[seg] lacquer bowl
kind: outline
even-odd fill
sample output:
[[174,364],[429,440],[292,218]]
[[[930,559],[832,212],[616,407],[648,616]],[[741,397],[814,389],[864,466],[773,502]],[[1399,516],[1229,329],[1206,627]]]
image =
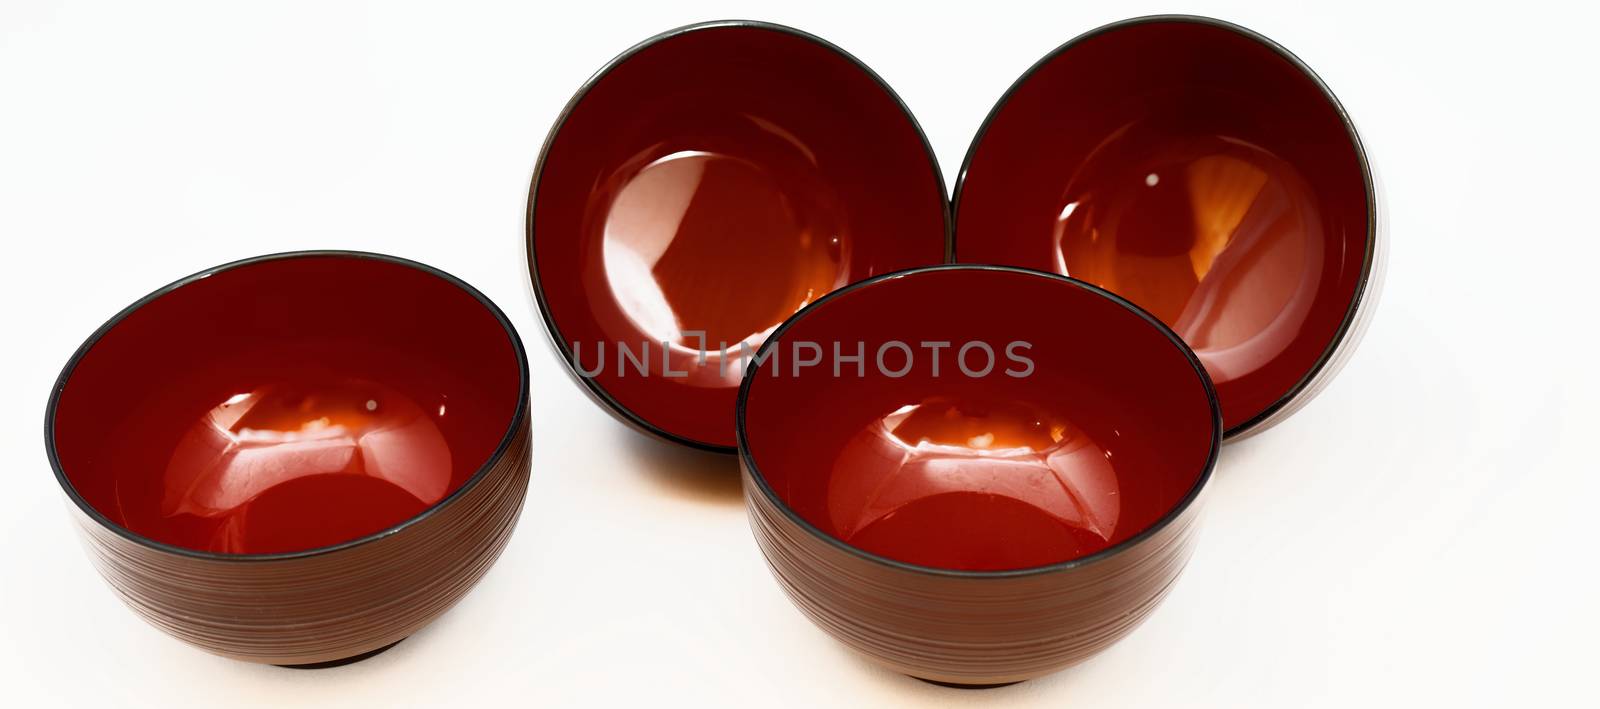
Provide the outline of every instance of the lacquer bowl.
[[869,68],[837,47],[795,29],[753,22],[719,22],[676,29],[637,45],[607,65],[578,91],[550,133],[531,185],[527,226],[529,268],[544,324],[560,355],[588,393],[622,421],[671,441],[726,453],[734,450],[733,414],[741,372],[767,334],[785,318],[838,287],[879,273],[946,261],[949,226],[943,181],[925,137],[900,100]]
[[322,666],[364,657],[398,642],[449,609],[483,576],[505,545],[519,514],[529,477],[528,369],[521,342],[504,314],[471,286],[428,266],[388,256],[349,252],[299,252],[248,259],[200,272],[148,295],[104,324],[72,355],[52,393],[46,415],[46,451],[99,571],[128,606],[161,630],[212,653],[246,661],[294,666]]
[[1108,25],[1064,44],[1027,71],[996,104],[968,152],[955,198],[957,260],[1030,267],[1080,278],[1122,295],[1168,324],[1194,348],[1216,384],[1229,439],[1263,431],[1293,413],[1326,385],[1354,349],[1375,306],[1381,262],[1376,188],[1360,141],[1342,106],[1311,70],[1282,47],[1251,31],[1221,21],[1192,17],[1149,17]]
[[896,671],[938,683],[983,687],[1029,679],[1085,660],[1133,630],[1168,592],[1190,554],[1198,498],[1214,466],[1222,432],[1215,394],[1197,359],[1174,333],[1145,312],[1094,286],[1041,272],[994,266],[941,266],[882,276],[833,292],[784,323],[764,344],[761,363],[745,375],[739,405],[738,430],[746,500],[755,537],[781,587],[820,628],[863,655]]

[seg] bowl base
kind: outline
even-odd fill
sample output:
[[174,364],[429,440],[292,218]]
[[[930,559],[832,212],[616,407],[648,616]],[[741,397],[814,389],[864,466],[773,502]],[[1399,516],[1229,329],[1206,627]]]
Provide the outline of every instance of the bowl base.
[[942,681],[929,679],[907,675],[920,681],[938,686],[959,689],[974,690],[991,689],[1005,687],[1018,684],[1026,680],[1021,680],[989,684],[968,684]]
[[401,640],[379,648],[345,658],[321,662],[302,664],[295,664],[275,665],[279,667],[300,670],[312,670],[339,667],[362,661],[376,656],[394,647],[405,639]]

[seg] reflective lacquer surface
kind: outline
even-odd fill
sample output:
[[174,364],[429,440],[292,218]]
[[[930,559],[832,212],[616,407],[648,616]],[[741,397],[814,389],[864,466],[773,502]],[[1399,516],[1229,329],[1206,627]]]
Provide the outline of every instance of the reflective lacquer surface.
[[445,497],[453,478],[449,447],[433,417],[447,414],[442,402],[432,416],[405,396],[376,383],[348,380],[302,382],[263,386],[230,397],[201,417],[181,438],[166,469],[161,513],[167,517],[189,515],[218,523],[206,548],[226,552],[306,549],[375,532],[416,515]]
[[971,151],[957,192],[957,259],[1024,266],[1076,277],[1125,296],[1168,324],[1194,348],[1217,385],[1227,428],[1235,434],[1289,398],[1338,343],[1370,267],[1368,177],[1352,133],[1329,93],[1298,63],[1247,31],[1201,19],[1159,18],[1117,24],[1069,44],[1031,70],[998,105]]
[[[1067,186],[1055,235],[1059,273],[1085,280],[1125,296],[1167,323],[1194,348],[1213,378],[1222,384],[1254,372],[1287,350],[1304,327],[1321,280],[1326,241],[1315,195],[1295,167],[1265,149],[1228,135],[1194,136],[1179,127],[1146,120],[1122,127],[1091,152]],[[1231,100],[1226,94],[1185,99],[1199,102]],[[1157,113],[1168,123],[1181,111],[1175,106]]]
[[313,255],[255,262],[209,275],[148,301],[106,330],[73,367],[56,409],[53,434],[63,469],[76,493],[114,524],[158,542],[196,550],[241,554],[282,553],[325,547],[377,533],[418,516],[451,494],[489,459],[504,435],[516,403],[520,367],[504,327],[475,298],[446,280],[405,265],[353,256]]
[[[616,194],[603,216],[603,273],[613,297],[632,327],[653,343],[666,343],[671,370],[685,372],[682,383],[689,386],[735,388],[744,370],[739,353],[755,347],[786,317],[847,281],[849,236],[843,228],[843,211],[815,172],[773,173],[754,160],[703,151],[681,151],[654,159],[636,170],[628,166],[618,174]],[[774,124],[751,118],[751,125],[792,140]],[[804,154],[806,147],[792,143],[793,151]]]
[[1107,547],[1116,527],[1122,503],[1111,454],[1064,418],[1043,408],[1010,401],[987,402],[936,397],[906,405],[873,422],[847,443],[834,464],[829,483],[829,509],[834,529],[842,540],[868,551],[917,564],[966,568],[1026,568],[1090,554]]
[[746,362],[776,325],[823,295],[847,283],[879,273],[943,261],[947,228],[942,183],[919,131],[891,93],[860,64],[811,36],[772,26],[714,24],[662,36],[622,57],[589,85],[553,132],[530,196],[530,265],[549,330],[586,386],[622,418],[672,440],[715,449],[733,448],[733,403]]
[[[1186,350],[1166,330],[1123,304],[1077,282],[1030,272],[980,267],[948,267],[916,271],[854,287],[805,311],[776,334],[774,358],[747,379],[743,444],[751,468],[783,504],[823,533],[872,554],[925,567],[977,571],[1035,568],[1083,557],[1115,547],[1158,521],[1193,490],[1210,454],[1216,410],[1205,380]],[[789,343],[861,343],[868,366],[834,368],[826,355],[816,366],[795,370]],[[951,358],[972,341],[1028,357],[1033,366],[961,369]],[[878,349],[892,343],[947,343],[940,362],[931,348],[916,349],[903,372],[901,355],[892,355],[888,369],[875,367]]]

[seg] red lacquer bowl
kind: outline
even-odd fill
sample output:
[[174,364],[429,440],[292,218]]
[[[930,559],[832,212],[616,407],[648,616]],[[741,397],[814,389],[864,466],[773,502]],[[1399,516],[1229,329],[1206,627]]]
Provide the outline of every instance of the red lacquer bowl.
[[900,100],[870,69],[837,47],[797,30],[761,23],[725,22],[684,27],[646,41],[613,60],[580,90],[550,133],[529,192],[528,262],[543,320],[560,354],[589,393],[623,421],[672,441],[730,453],[734,448],[733,409],[744,364],[770,331],[790,315],[834,289],[875,274],[946,261],[949,224],[943,181],[924,136]]
[[529,475],[527,361],[511,322],[477,290],[431,267],[391,257],[353,252],[301,252],[255,258],[218,267],[171,284],[129,307],[95,332],[68,362],[52,394],[46,414],[46,449],[59,481],[73,503],[93,559],[119,595],[152,624],[203,649],[238,659],[284,665],[329,663],[366,654],[397,642],[455,604],[496,559],[517,519]]
[[1216,383],[1229,437],[1258,432],[1289,416],[1323,387],[1353,350],[1376,301],[1379,241],[1375,188],[1360,142],[1341,105],[1310,69],[1276,43],[1240,27],[1202,17],[1151,17],[1115,23],[1074,39],[1045,57],[1018,80],[993,109],[970,150],[955,193],[957,260],[1022,266],[1074,276],[1122,295],[1171,325],[1195,350]]
[[1132,630],[1162,598],[1188,559],[1197,499],[1214,466],[1222,432],[1216,395],[1198,360],[1172,331],[1128,302],[1088,284],[1040,272],[996,266],[939,266],[880,277],[836,291],[787,321],[769,338],[741,390],[738,430],[746,498],[758,542],[783,589],[822,629],[874,660],[916,677],[944,683],[986,685],[1024,680],[1084,660]]

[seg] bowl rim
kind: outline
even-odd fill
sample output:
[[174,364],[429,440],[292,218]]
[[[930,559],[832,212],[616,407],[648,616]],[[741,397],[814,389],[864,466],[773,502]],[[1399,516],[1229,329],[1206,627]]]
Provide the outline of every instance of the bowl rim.
[[921,574],[953,578],[982,579],[1027,577],[1071,570],[1107,559],[1131,549],[1165,528],[1192,506],[1211,479],[1223,440],[1222,420],[1219,400],[1209,375],[1191,348],[1169,327],[1140,307],[1114,293],[1074,278],[1023,267],[988,264],[942,264],[894,271],[848,285],[829,293],[787,319],[766,340],[757,352],[756,361],[765,363],[768,348],[780,341],[784,332],[812,311],[832,299],[853,291],[885,282],[932,272],[968,270],[1003,272],[1057,281],[1103,297],[1129,311],[1153,326],[1179,349],[1198,376],[1211,410],[1211,439],[1208,454],[1193,484],[1183,497],[1158,519],[1125,540],[1094,553],[1046,565],[1006,570],[964,570],[928,566],[892,559],[849,544],[823,531],[796,513],[775,493],[756,464],[747,439],[746,410],[750,387],[762,365],[746,368],[736,407],[736,429],[740,460],[762,496],[791,521],[813,536],[847,553],[872,563]]
[[[468,493],[501,461],[527,420],[529,408],[529,364],[522,341],[508,317],[482,292],[449,273],[423,263],[381,253],[349,250],[297,250],[248,257],[205,269],[174,281],[140,298],[114,315],[93,332],[76,350],[63,368],[52,388],[44,418],[44,439],[47,457],[57,481],[76,507],[101,526],[132,542],[156,551],[210,561],[242,562],[294,560],[326,555],[374,542],[394,535],[434,515]],[[509,340],[519,368],[519,394],[507,430],[496,448],[476,471],[448,495],[417,514],[383,530],[330,545],[286,552],[264,553],[227,553],[193,549],[151,539],[115,522],[88,503],[73,486],[60,461],[55,442],[55,420],[60,397],[77,365],[103,336],[139,309],[179,289],[222,272],[264,263],[302,258],[331,258],[372,260],[410,268],[440,279],[458,288],[476,300],[499,322]]]
[[991,125],[1016,92],[1038,72],[1080,43],[1098,36],[1141,25],[1167,23],[1199,25],[1228,31],[1264,46],[1285,60],[1308,79],[1333,109],[1344,126],[1361,172],[1367,209],[1366,247],[1359,280],[1338,328],[1317,359],[1294,384],[1262,411],[1225,431],[1224,439],[1234,439],[1248,435],[1303,395],[1344,346],[1353,343],[1351,336],[1357,325],[1359,311],[1372,301],[1376,255],[1379,248],[1379,210],[1376,180],[1366,151],[1348,111],[1327,85],[1309,65],[1282,45],[1260,33],[1232,22],[1206,16],[1185,14],[1157,14],[1130,18],[1106,24],[1083,33],[1059,45],[1034,63],[1009,86],[989,111],[972,140],[958,171],[951,203],[951,253],[956,253],[958,235],[954,231],[954,224],[958,222],[961,197],[972,162]]
[[691,33],[724,29],[754,29],[786,35],[807,41],[835,54],[859,69],[883,91],[900,110],[921,143],[937,183],[944,229],[944,262],[951,262],[954,251],[954,224],[951,196],[939,162],[925,131],[901,96],[871,67],[839,46],[814,34],[785,25],[757,20],[724,19],[688,24],[661,32],[635,44],[612,58],[582,84],[561,110],[546,136],[533,170],[526,211],[524,247],[530,284],[547,340],[567,373],[587,395],[615,418],[634,429],[659,439],[701,450],[731,455],[737,452],[737,445],[726,446],[693,439],[661,428],[625,406],[591,378],[581,376],[577,371],[573,356],[560,333],[548,306],[539,274],[536,245],[535,214],[541,180],[550,151],[571,115],[589,92],[619,66],[650,47]]

